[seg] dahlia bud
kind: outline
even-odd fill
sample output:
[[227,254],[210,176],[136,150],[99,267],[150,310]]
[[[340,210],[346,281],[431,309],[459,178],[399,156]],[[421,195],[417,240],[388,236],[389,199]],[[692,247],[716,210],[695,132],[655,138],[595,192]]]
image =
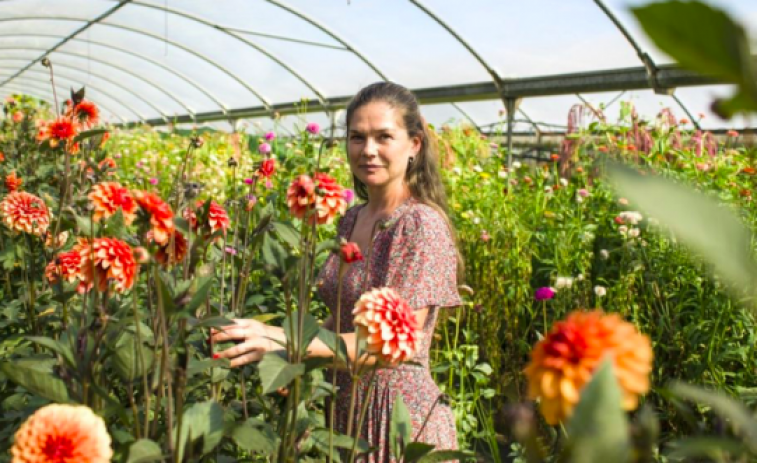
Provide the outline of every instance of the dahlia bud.
[[49,58],[46,57],[41,60],[41,64],[45,67],[48,68],[51,66],[51,62],[50,62]]
[[236,168],[238,165],[238,161],[232,157],[228,159],[227,164],[230,168]]
[[133,254],[136,261],[140,264],[145,264],[149,262],[150,256],[147,250],[144,247],[140,246],[133,249]]
[[201,148],[204,144],[204,140],[202,137],[198,136],[193,136],[191,139],[191,143],[194,148]]
[[363,256],[357,243],[353,242],[347,242],[345,241],[341,244],[340,251],[341,258],[344,263],[350,264],[354,262],[363,260]]

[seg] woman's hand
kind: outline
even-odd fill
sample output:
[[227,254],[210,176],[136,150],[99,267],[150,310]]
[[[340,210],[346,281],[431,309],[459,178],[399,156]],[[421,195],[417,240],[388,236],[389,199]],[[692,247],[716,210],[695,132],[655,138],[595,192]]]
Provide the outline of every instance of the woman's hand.
[[231,366],[235,367],[262,360],[263,354],[282,348],[276,341],[284,341],[285,337],[281,328],[268,326],[255,320],[247,319],[234,319],[235,324],[212,330],[211,337],[214,343],[229,341],[235,341],[239,343],[235,346],[214,354],[212,358],[227,358],[231,360]]

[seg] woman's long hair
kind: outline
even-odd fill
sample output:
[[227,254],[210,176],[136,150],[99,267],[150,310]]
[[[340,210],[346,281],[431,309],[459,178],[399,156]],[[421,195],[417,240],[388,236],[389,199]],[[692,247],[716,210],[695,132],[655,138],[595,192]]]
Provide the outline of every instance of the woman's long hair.
[[[401,114],[404,127],[410,137],[421,137],[421,148],[407,168],[404,181],[408,186],[413,197],[420,202],[437,210],[445,220],[456,245],[456,234],[447,212],[447,200],[438,165],[439,161],[438,147],[434,133],[430,131],[420,113],[418,101],[412,92],[400,85],[390,82],[379,82],[364,87],[351,100],[346,109],[346,129],[349,134],[351,120],[356,110],[369,103],[376,102],[383,102],[391,106]],[[354,189],[358,197],[364,200],[368,200],[367,186],[353,174]],[[463,284],[463,261],[458,249],[458,283]]]

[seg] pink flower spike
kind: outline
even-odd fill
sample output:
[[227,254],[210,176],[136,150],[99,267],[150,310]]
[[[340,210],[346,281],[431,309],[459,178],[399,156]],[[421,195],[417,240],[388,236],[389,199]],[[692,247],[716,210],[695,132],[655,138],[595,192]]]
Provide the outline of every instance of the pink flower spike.
[[157,185],[158,183],[158,179],[153,177],[149,179],[149,183],[153,185]]
[[266,155],[271,153],[272,149],[271,145],[267,143],[262,143],[258,148],[260,154],[262,154]]
[[266,141],[271,141],[275,139],[276,138],[276,134],[274,132],[270,131],[271,132],[267,132],[264,137]]
[[225,248],[225,252],[232,255],[237,255],[237,250],[232,247],[228,246]]
[[251,178],[245,178],[244,181],[245,184],[250,185],[253,183],[253,179]]
[[309,133],[313,135],[317,135],[320,131],[320,127],[318,123],[312,122],[307,124],[306,129]]
[[267,179],[265,185],[265,186],[267,189],[271,189],[273,186],[272,181],[269,179]]

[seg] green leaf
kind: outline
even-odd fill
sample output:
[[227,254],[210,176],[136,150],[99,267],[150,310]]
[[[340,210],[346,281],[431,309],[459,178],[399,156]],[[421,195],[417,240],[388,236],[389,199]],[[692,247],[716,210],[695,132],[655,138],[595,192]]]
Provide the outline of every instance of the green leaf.
[[[148,374],[154,363],[154,357],[153,350],[142,343],[138,343],[135,336],[128,331],[123,333],[117,342],[114,351],[112,360],[114,369],[122,380],[129,381],[137,379],[142,377],[143,369]],[[144,360],[144,365],[141,364],[143,358]]]
[[235,324],[234,321],[222,316],[211,316],[197,321],[193,328],[206,328],[210,327],[214,328],[218,328]]
[[[320,328],[318,322],[313,316],[308,313],[304,313],[303,328],[303,338],[301,341],[297,339],[298,329],[298,322],[299,312],[295,310],[291,315],[291,324],[289,317],[284,320],[282,326],[283,326],[286,338],[289,342],[303,350],[306,348],[319,333]],[[293,333],[290,328],[295,328]]]
[[743,443],[733,439],[705,436],[698,437],[686,438],[674,441],[670,445],[671,450],[666,456],[672,459],[699,459],[703,458],[718,461],[725,461],[724,454],[737,455],[745,453],[747,449]]
[[405,452],[405,456],[403,462],[409,463],[418,461],[420,459],[431,452],[435,447],[434,445],[428,444],[421,442],[413,442],[406,446]]
[[[219,404],[213,401],[194,404],[184,412],[181,431],[178,440],[177,452],[181,461],[188,448],[196,443],[202,443],[200,450],[203,455],[208,453],[214,449],[220,442],[223,437],[224,430],[223,415],[223,409]],[[195,459],[201,455],[194,454]]]
[[192,314],[203,304],[206,302],[211,288],[215,280],[213,275],[208,277],[200,278],[198,282],[198,286],[188,305],[182,309],[182,313]]
[[475,453],[453,450],[441,450],[432,452],[422,457],[417,461],[420,463],[437,463],[451,461],[463,461],[475,457]]
[[79,142],[88,138],[104,135],[104,134],[108,133],[108,129],[93,129],[81,132],[74,138],[74,142]]
[[755,292],[754,282],[757,278],[757,265],[752,257],[751,246],[751,234],[734,213],[713,199],[695,191],[691,188],[676,184],[671,181],[651,174],[643,175],[627,167],[612,163],[609,167],[610,178],[620,194],[634,203],[644,212],[654,217],[662,224],[668,227],[675,237],[700,254],[713,265],[716,272],[742,289]]
[[730,18],[724,11],[698,1],[685,2],[679,1],[665,1],[631,9],[645,31],[658,47],[683,66],[706,75],[736,83],[741,83],[750,76],[754,78],[747,35],[744,29]]
[[125,223],[121,207],[112,216],[107,219],[103,225],[102,231],[104,236],[114,237],[119,238],[123,238],[127,233],[127,227]]
[[158,272],[158,277],[157,282],[159,297],[161,298],[163,305],[163,309],[166,314],[170,316],[172,314],[176,312],[176,306],[173,299],[173,295],[169,288],[171,286],[164,280],[168,277],[161,272]]
[[273,221],[272,224],[275,231],[278,236],[285,242],[294,249],[298,249],[300,245],[300,236],[299,232],[291,223],[287,222],[283,222]]
[[76,222],[78,230],[79,230],[78,235],[83,237],[98,236],[99,232],[98,233],[99,228],[97,224],[92,221],[89,217],[83,217],[76,215]]
[[278,436],[269,428],[262,428],[255,427],[248,423],[234,427],[231,433],[231,437],[238,446],[246,451],[259,453],[265,456],[271,456],[276,451],[278,442]]
[[[336,333],[332,331],[323,328],[319,328],[317,336],[333,353],[337,354],[338,358],[345,362],[346,365],[348,361],[348,353],[346,344],[340,335],[337,339]],[[336,353],[338,348],[338,354]]]
[[163,461],[163,456],[162,451],[159,445],[153,441],[148,439],[139,439],[130,446],[127,463],[148,463],[156,461]]
[[263,358],[258,367],[263,394],[269,394],[274,392],[280,388],[288,385],[294,378],[303,374],[305,370],[304,364],[292,365],[276,353],[268,353]]
[[264,263],[275,269],[284,270],[287,255],[286,251],[280,243],[270,235],[266,235],[264,239],[261,251]]
[[75,369],[76,365],[73,354],[69,346],[66,345],[59,341],[47,337],[27,336],[26,339],[48,348],[61,355],[66,362]]
[[60,379],[52,376],[33,367],[21,365],[17,363],[4,362],[0,364],[0,371],[10,380],[26,389],[30,392],[39,396],[58,403],[66,403],[70,400],[65,383]]
[[412,420],[408,409],[404,402],[401,394],[397,394],[395,402],[393,407],[390,426],[390,445],[393,455],[399,460],[405,453],[405,449],[412,441]]
[[753,418],[750,411],[743,405],[737,401],[726,396],[719,392],[709,391],[679,382],[675,382],[669,388],[672,393],[678,397],[709,406],[719,416],[727,420],[737,433],[744,436],[746,441],[753,451],[757,451],[757,419]]
[[191,357],[187,371],[187,376],[190,377],[195,375],[206,371],[211,368],[230,368],[230,359],[209,359],[197,360]]
[[581,397],[573,415],[567,425],[567,433],[570,438],[568,446],[572,461],[579,462],[587,461],[591,462],[608,461],[624,462],[628,460],[630,446],[629,437],[629,427],[626,415],[622,408],[622,395],[610,361],[604,361],[582,392]]

